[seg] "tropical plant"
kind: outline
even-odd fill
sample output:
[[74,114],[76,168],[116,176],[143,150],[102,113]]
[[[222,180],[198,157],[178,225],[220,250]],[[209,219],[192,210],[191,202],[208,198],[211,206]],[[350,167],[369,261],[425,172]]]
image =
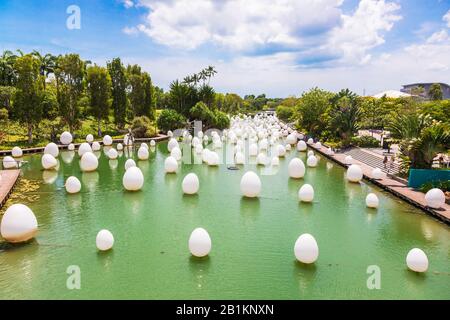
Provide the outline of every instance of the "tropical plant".
[[0,86],[10,86],[14,85],[15,79],[15,75],[14,64],[17,57],[12,51],[7,50],[5,51],[4,51],[0,57]]
[[443,98],[443,94],[441,86],[439,83],[436,83],[432,84],[429,90],[428,95],[430,99],[435,101],[444,99]]
[[94,116],[97,121],[98,129],[98,134],[101,138],[102,135],[101,126],[101,121],[109,118],[110,99],[111,89],[111,79],[109,74],[106,68],[100,67],[95,65],[88,68],[87,71],[87,89],[90,102],[90,113]]
[[40,64],[40,73],[42,77],[43,81],[43,85],[44,91],[46,88],[46,81],[49,75],[54,73],[56,67],[57,57],[49,53],[45,54],[46,55],[41,55],[38,51],[34,50],[31,54],[37,58]]
[[331,99],[332,107],[330,111],[331,123],[331,128],[343,141],[345,146],[348,144],[353,136],[359,130],[359,122],[361,118],[360,100],[358,96],[346,88],[345,90],[342,90]]
[[112,107],[114,114],[114,122],[119,128],[123,128],[125,126],[127,106],[128,101],[126,92],[127,84],[126,71],[119,57],[114,59],[106,65],[111,78],[112,88],[111,92],[112,96]]
[[145,116],[141,116],[133,119],[131,128],[133,135],[137,138],[147,138],[152,136],[155,135],[156,131],[155,127],[151,120],[147,117]]
[[294,108],[282,105],[279,105],[276,109],[276,113],[278,118],[284,121],[289,122],[292,117],[293,117],[294,113]]
[[157,125],[160,130],[167,132],[168,130],[172,130],[184,128],[186,126],[187,122],[185,117],[173,109],[163,109],[157,120]]
[[299,116],[298,122],[299,126],[312,136],[319,137],[322,133],[329,125],[330,120],[329,113],[331,106],[330,100],[333,96],[331,92],[325,91],[318,88],[314,88],[302,94],[298,107]]

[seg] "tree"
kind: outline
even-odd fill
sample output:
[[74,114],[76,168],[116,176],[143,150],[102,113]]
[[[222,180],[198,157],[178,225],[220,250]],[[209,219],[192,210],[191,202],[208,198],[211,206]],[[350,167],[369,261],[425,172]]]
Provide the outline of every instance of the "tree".
[[0,86],[0,108],[4,108],[9,111],[10,111],[11,107],[11,100],[13,96],[15,91],[15,87],[11,86]]
[[2,55],[0,58],[0,86],[10,86],[14,85],[15,77],[14,63],[17,58],[17,56],[13,54],[14,53],[8,50],[7,50],[2,53]]
[[215,91],[214,90],[211,86],[207,85],[202,85],[199,90],[198,94],[200,101],[204,102],[209,108],[213,107],[215,95]]
[[441,100],[443,99],[443,94],[441,86],[439,83],[435,83],[431,85],[431,86],[428,93],[429,98],[434,101]]
[[169,130],[172,130],[184,128],[186,125],[186,118],[182,115],[176,111],[172,109],[164,109],[161,113],[157,120],[157,124],[158,128],[166,132]]
[[101,121],[109,118],[110,97],[111,89],[111,79],[109,74],[106,68],[100,67],[95,65],[87,69],[87,84],[88,94],[90,101],[91,114],[96,118],[98,126],[98,132],[99,136],[102,136],[101,127]]
[[120,59],[121,58],[114,58],[111,62],[107,64],[108,69],[110,76],[112,84],[112,106],[114,113],[114,119],[115,123],[119,128],[123,128],[125,126],[127,106],[127,97],[126,93],[127,85],[126,71]]
[[278,118],[283,121],[288,122],[289,122],[291,118],[294,114],[294,108],[285,106],[283,105],[279,105],[276,109],[276,113]]
[[298,107],[299,115],[299,120],[298,120],[300,127],[305,129],[307,133],[316,136],[321,136],[322,131],[326,130],[329,125],[329,112],[331,108],[330,100],[332,97],[332,93],[316,88],[314,88],[309,91],[302,94]]
[[331,99],[332,107],[330,112],[331,122],[331,127],[343,141],[344,146],[348,144],[353,136],[359,130],[359,122],[361,118],[360,100],[358,96],[346,88],[345,90],[342,90]]
[[152,82],[151,79],[150,74],[143,72],[142,76],[144,95],[143,108],[139,111],[138,116],[146,116],[151,120],[155,120],[155,102],[154,98]]
[[14,97],[14,113],[19,121],[26,125],[27,129],[28,141],[31,145],[33,141],[33,127],[38,124],[42,117],[42,97],[41,78],[39,70],[39,61],[31,55],[25,55],[22,57],[17,58],[14,64],[14,68],[17,76],[16,81],[16,89]]
[[383,121],[385,117],[383,106],[384,98],[379,99],[369,98],[363,98],[361,104],[361,120],[365,128],[372,129],[383,128]]
[[170,107],[174,109],[179,113],[185,116],[185,117],[189,117],[190,113],[190,109],[198,102],[198,96],[196,88],[194,86],[190,86],[184,83],[180,83],[177,79],[170,84],[169,99],[169,103]]
[[56,65],[57,57],[49,53],[48,53],[43,56],[37,51],[35,49],[31,54],[37,58],[40,64],[40,73],[42,77],[43,81],[43,87],[45,91],[46,89],[46,81],[49,75],[53,73],[54,73]]
[[151,79],[149,74],[145,72],[142,72],[140,67],[137,65],[130,66],[130,64],[127,68],[127,74],[129,86],[128,87],[129,97],[132,111],[134,116],[146,116],[150,118],[150,119],[154,119],[154,104],[152,84]]

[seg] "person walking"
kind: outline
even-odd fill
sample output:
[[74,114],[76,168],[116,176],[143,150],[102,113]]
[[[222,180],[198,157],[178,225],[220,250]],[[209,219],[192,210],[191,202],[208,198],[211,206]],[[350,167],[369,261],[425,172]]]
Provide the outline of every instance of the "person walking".
[[395,156],[394,155],[390,157],[390,169],[393,169],[394,167]]
[[383,161],[384,169],[388,168],[387,167],[387,165],[388,159],[386,155],[385,154]]

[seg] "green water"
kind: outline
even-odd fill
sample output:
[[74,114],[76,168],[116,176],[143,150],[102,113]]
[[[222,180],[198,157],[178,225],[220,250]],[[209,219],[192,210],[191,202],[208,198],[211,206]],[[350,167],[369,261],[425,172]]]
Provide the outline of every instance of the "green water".
[[[0,299],[13,299],[261,299],[450,299],[450,229],[411,206],[369,184],[350,184],[344,180],[344,169],[322,157],[317,168],[308,169],[304,179],[294,180],[288,178],[287,167],[289,159],[297,155],[305,161],[306,154],[293,151],[280,161],[280,171],[274,176],[261,175],[263,188],[259,200],[241,198],[239,182],[246,169],[257,170],[252,164],[235,171],[227,170],[226,164],[216,168],[203,165],[183,165],[176,175],[166,175],[163,170],[167,143],[161,143],[151,153],[150,160],[137,162],[146,177],[143,190],[136,193],[124,192],[122,184],[126,155],[111,163],[103,153],[96,173],[81,173],[76,154],[69,165],[70,152],[64,152],[59,156],[60,166],[58,173],[53,175],[40,169],[40,154],[23,158],[29,162],[23,169],[23,178],[41,182],[38,190],[24,194],[20,201],[30,206],[39,221],[39,232],[34,242],[15,247],[3,244],[0,250]],[[320,249],[319,260],[313,265],[305,266],[295,261],[293,249],[297,236],[306,232],[315,236]],[[198,226],[206,228],[212,239],[212,251],[207,259],[197,259],[190,256],[187,244],[191,231]],[[407,252],[414,247],[422,248],[428,255],[430,266],[427,274],[417,274],[407,270],[405,260]],[[97,232],[104,227],[114,233],[115,243],[112,252],[100,253],[96,250],[95,239]],[[200,178],[200,190],[198,196],[182,196],[181,181],[188,172],[195,172]],[[69,290],[66,286],[69,265],[78,265],[81,271],[81,290]],[[368,290],[366,283],[369,276],[366,271],[369,265],[378,265],[381,271],[381,289]],[[302,183],[311,183],[315,189],[315,199],[313,204],[298,203],[297,193]],[[83,184],[82,194],[68,196],[64,189],[64,180],[71,175],[77,176]],[[377,211],[365,208],[365,197],[369,191],[376,193],[381,201]]]

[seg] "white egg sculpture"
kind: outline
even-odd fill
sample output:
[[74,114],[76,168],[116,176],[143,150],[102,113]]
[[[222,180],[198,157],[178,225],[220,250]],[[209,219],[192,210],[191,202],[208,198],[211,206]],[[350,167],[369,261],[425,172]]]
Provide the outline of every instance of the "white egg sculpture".
[[156,143],[155,140],[151,140],[150,142],[150,146],[153,147],[157,144]]
[[369,208],[377,208],[379,204],[379,200],[376,194],[372,193],[369,193],[366,197],[366,206]]
[[167,133],[167,136],[171,138],[173,137],[173,133],[170,129]]
[[179,147],[179,145],[176,139],[172,138],[169,140],[168,147],[168,151],[171,152],[173,148],[178,147]]
[[73,138],[70,132],[64,131],[60,136],[60,142],[64,145],[68,145],[72,143],[73,139]]
[[303,178],[305,174],[305,166],[302,160],[298,158],[294,158],[289,162],[288,169],[289,177],[297,179],[299,178]]
[[168,173],[175,173],[178,168],[178,163],[177,161],[174,157],[170,156],[168,157],[167,157],[164,164],[165,168],[165,172]]
[[68,178],[65,183],[65,188],[68,194],[74,194],[80,192],[81,188],[81,183],[79,179],[76,177],[72,176]]
[[314,142],[315,141],[311,138],[310,137],[307,141],[307,144],[313,144]]
[[57,167],[58,163],[55,157],[50,154],[43,154],[41,161],[42,167],[46,170],[53,169]]
[[91,147],[88,143],[84,142],[85,143],[81,143],[78,149],[78,154],[81,158],[86,152],[91,152],[93,151]]
[[140,147],[138,150],[138,151],[137,155],[139,160],[148,160],[149,158],[149,151],[148,149],[144,147]]
[[210,166],[218,166],[220,161],[219,157],[217,153],[213,151],[209,152],[208,151],[207,160],[207,164]]
[[307,150],[307,143],[306,145],[305,141],[301,140],[297,143],[297,150],[301,152],[303,152]]
[[118,158],[118,153],[116,149],[112,148],[108,151],[108,157],[110,160],[114,160]]
[[198,138],[202,139],[204,135],[205,134],[201,131],[199,131],[197,135],[198,137]]
[[134,166],[125,171],[125,173],[123,177],[123,185],[126,190],[131,191],[136,191],[140,190],[143,186],[144,182],[144,177],[142,172],[139,168]]
[[71,144],[68,145],[68,150],[70,151],[74,151],[75,149],[75,145],[71,143]]
[[92,149],[92,151],[97,151],[101,150],[101,146],[99,142],[95,141],[96,142],[93,142],[91,147]]
[[303,263],[308,264],[314,263],[318,258],[319,254],[319,250],[318,245],[315,239],[311,234],[305,233],[300,236],[297,240],[294,247],[294,253],[297,260]]
[[25,205],[21,204],[14,204],[7,209],[2,218],[0,225],[0,232],[2,237],[7,241],[11,243],[18,243],[27,241],[33,238],[36,234],[38,230],[38,224],[35,216],[33,212],[30,208]]
[[131,146],[133,143],[133,138],[128,134],[126,134],[123,139],[123,142],[124,146]]
[[314,155],[312,155],[307,158],[307,166],[310,167],[316,167],[318,163],[318,160],[316,156]]
[[59,149],[57,145],[55,143],[51,142],[52,143],[47,144],[45,148],[44,149],[44,154],[49,154],[56,158],[58,157],[59,153]]
[[116,147],[118,151],[122,151],[124,148],[122,143],[118,143]]
[[286,150],[284,146],[282,145],[278,145],[277,148],[277,153],[279,157],[284,157],[286,154]]
[[287,151],[291,151],[291,145],[290,144],[286,144],[285,146],[285,150]]
[[257,157],[258,151],[258,147],[256,143],[252,143],[249,147],[249,156],[255,157],[256,155]]
[[127,159],[125,163],[125,170],[127,170],[132,167],[136,167],[136,164],[134,160],[132,159]]
[[330,146],[325,152],[327,155],[334,155],[334,152]]
[[87,152],[82,155],[80,162],[80,167],[82,171],[87,172],[95,171],[97,169],[98,165],[98,160],[96,156],[91,152]]
[[349,156],[346,156],[344,160],[344,164],[349,165],[351,165],[353,163],[353,159],[352,156],[348,155]]
[[445,195],[443,191],[437,188],[433,188],[428,191],[425,196],[425,201],[427,206],[431,208],[436,209],[443,207],[445,204]]
[[13,157],[9,156],[5,156],[3,159],[3,168],[5,169],[9,169],[18,168],[19,166],[17,162]]
[[237,153],[236,151],[235,158],[235,164],[238,165],[243,165],[245,162],[245,157],[243,153],[239,151]]
[[315,147],[318,149],[320,149],[322,146],[321,141],[320,143],[319,141],[315,143]]
[[309,184],[305,184],[299,189],[298,196],[299,200],[303,202],[312,202],[314,198],[314,191],[313,187]]
[[103,138],[103,145],[106,146],[111,146],[113,144],[113,140],[111,136],[107,135],[106,134]]
[[313,156],[314,154],[315,153],[311,150],[307,152],[307,157]]
[[195,153],[200,154],[203,152],[203,148],[202,144],[197,144],[195,148]]
[[149,147],[147,143],[143,142],[144,143],[141,143],[140,147],[143,148],[149,149]]
[[363,172],[360,166],[358,165],[352,164],[347,170],[347,175],[346,173],[347,180],[349,180],[351,182],[356,182],[354,183],[360,182],[363,178]]
[[418,273],[426,272],[428,269],[429,264],[427,256],[424,251],[418,248],[412,248],[408,253],[406,259],[406,263],[409,269],[415,272],[420,272]]
[[271,165],[274,166],[279,166],[280,162],[279,163],[279,158],[278,156],[274,156],[271,160]]
[[297,142],[297,135],[296,133],[292,133],[288,135],[286,139],[287,144],[292,145],[296,144]]
[[94,138],[92,134],[88,134],[86,137],[86,142],[91,143],[94,141]]
[[181,149],[177,146],[175,147],[171,150],[170,155],[176,159],[177,161],[181,160],[182,156],[182,154]]
[[372,171],[372,178],[377,180],[382,179],[386,176],[385,175],[381,169],[379,168],[374,168]]
[[13,148],[11,153],[14,158],[19,158],[23,156],[23,152],[21,148],[16,146],[16,147]]
[[190,195],[195,194],[198,192],[199,188],[199,180],[196,174],[194,173],[188,173],[184,178],[182,182],[182,189],[185,194],[189,194]]
[[192,255],[196,257],[202,257],[206,256],[210,253],[212,245],[212,242],[210,237],[208,233],[205,229],[201,228],[196,228],[191,234],[188,243],[189,249]]
[[247,197],[251,198],[256,197],[260,194],[261,190],[261,181],[259,177],[256,173],[252,171],[249,171],[245,173],[241,179],[240,186],[241,191],[244,196]]
[[96,237],[96,246],[98,250],[103,251],[107,251],[111,249],[113,247],[114,243],[114,238],[111,232],[105,229],[104,229],[100,231],[99,231]]

